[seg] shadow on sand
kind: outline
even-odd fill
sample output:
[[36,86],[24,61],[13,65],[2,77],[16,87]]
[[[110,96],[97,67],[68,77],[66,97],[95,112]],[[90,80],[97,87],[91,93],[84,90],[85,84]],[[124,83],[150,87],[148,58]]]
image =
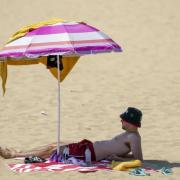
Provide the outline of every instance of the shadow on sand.
[[143,163],[143,167],[147,167],[157,170],[159,170],[163,167],[175,168],[179,168],[180,167],[180,163],[178,162],[169,162],[165,160],[144,160]]

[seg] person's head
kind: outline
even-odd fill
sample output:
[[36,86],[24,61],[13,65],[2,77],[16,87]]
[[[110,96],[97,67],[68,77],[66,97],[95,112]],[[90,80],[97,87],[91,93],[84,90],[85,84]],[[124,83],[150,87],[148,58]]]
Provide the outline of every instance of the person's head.
[[142,112],[138,109],[133,107],[128,107],[126,111],[124,113],[120,114],[120,116],[122,124],[122,129],[126,130],[127,131],[137,131],[138,128],[141,127]]

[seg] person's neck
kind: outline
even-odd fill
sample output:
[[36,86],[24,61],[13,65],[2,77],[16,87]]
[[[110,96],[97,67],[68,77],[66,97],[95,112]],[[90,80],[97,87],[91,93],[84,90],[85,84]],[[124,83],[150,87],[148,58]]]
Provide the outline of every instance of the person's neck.
[[133,133],[138,133],[138,129],[127,129],[126,132]]

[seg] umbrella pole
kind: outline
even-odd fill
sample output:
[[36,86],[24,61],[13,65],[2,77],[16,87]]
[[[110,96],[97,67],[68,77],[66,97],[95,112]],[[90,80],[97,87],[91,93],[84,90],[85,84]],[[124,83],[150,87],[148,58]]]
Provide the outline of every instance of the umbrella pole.
[[60,64],[59,55],[57,55],[57,65],[58,79],[58,112],[57,110],[58,114],[57,123],[58,127],[57,125],[58,129],[56,130],[58,130],[57,139],[57,157],[59,157],[60,153]]

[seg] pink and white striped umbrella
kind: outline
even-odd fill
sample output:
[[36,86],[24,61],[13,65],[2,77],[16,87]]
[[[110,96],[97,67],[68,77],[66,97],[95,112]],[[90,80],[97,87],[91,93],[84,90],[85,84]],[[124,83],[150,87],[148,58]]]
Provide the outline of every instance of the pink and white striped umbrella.
[[[27,60],[30,58],[36,58],[42,56],[57,55],[57,69],[61,69],[59,68],[60,64],[59,55],[64,56],[79,56],[87,54],[93,54],[111,52],[120,52],[122,51],[121,47],[105,34],[97,29],[84,23],[70,22],[66,22],[62,21],[64,22],[59,22],[54,24],[41,26],[33,30],[30,28],[27,33],[22,32],[23,36],[17,39],[13,40],[4,46],[4,47],[0,52],[0,61],[10,57],[14,60],[22,58],[27,56]],[[60,82],[60,71],[58,70],[58,130],[57,151],[57,155],[61,154],[59,150],[60,144]]]
[[5,46],[0,52],[0,58],[7,57],[15,58],[19,58],[24,57],[33,58],[41,56],[55,55],[70,56],[75,55],[79,56],[87,54],[92,54],[110,52],[114,51],[115,52],[120,52],[122,51],[121,47],[105,34],[97,29],[91,26],[84,23],[70,22],[62,22],[51,25],[46,25],[29,32],[24,36],[9,43],[5,45]]

